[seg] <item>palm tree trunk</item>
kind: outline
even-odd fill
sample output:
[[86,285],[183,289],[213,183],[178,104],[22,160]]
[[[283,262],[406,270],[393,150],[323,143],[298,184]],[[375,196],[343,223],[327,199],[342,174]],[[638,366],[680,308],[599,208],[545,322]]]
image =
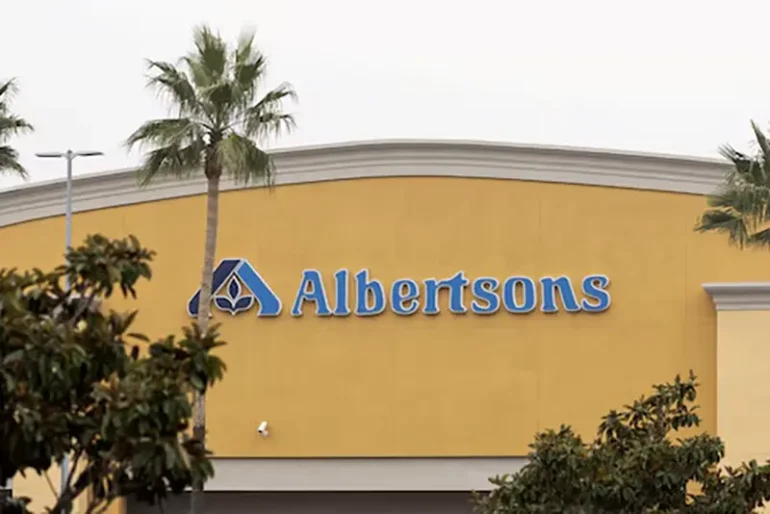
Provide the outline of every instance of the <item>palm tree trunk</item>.
[[[208,328],[210,318],[213,272],[217,239],[219,191],[219,176],[212,176],[208,178],[207,191],[207,205],[206,232],[203,267],[201,279],[197,323],[201,331],[205,332]],[[196,394],[194,408],[194,416],[193,437],[205,444],[205,395]],[[192,489],[190,509],[191,514],[196,514],[204,512],[203,490],[203,483],[195,483]]]

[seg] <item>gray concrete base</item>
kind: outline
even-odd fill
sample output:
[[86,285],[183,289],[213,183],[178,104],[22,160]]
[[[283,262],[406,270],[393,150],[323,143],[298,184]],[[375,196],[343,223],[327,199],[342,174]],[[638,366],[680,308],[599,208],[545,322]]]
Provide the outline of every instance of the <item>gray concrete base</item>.
[[[253,492],[205,492],[205,512],[220,514],[251,514],[257,512],[264,514],[386,514],[472,514],[471,494],[462,492]],[[163,507],[163,512],[156,506],[152,507],[138,504],[131,499],[128,503],[127,514],[187,514],[189,507],[189,494],[171,498]]]

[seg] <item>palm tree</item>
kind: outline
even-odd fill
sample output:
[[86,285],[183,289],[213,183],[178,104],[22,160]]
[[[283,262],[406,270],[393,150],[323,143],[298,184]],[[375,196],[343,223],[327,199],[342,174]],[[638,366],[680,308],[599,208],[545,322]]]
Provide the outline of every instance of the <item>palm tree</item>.
[[[145,185],[155,180],[168,177],[180,179],[202,172],[207,181],[206,231],[197,322],[202,332],[207,331],[210,315],[212,279],[217,239],[219,192],[221,178],[227,176],[244,185],[256,180],[272,186],[275,170],[271,156],[258,145],[267,139],[295,127],[293,115],[283,112],[283,100],[297,100],[292,85],[284,83],[260,97],[256,96],[266,74],[266,59],[255,45],[253,32],[243,33],[235,47],[230,47],[221,36],[205,26],[194,29],[194,50],[176,64],[148,60],[149,85],[171,101],[176,116],[148,121],[138,128],[127,140],[127,146],[144,145],[151,147],[139,171],[140,184]],[[202,444],[205,440],[205,396],[196,397],[193,435]],[[192,511],[196,512],[196,495],[203,488],[200,483],[192,492]]]
[[6,144],[11,137],[17,135],[32,131],[33,127],[28,122],[14,114],[10,110],[9,105],[13,95],[17,92],[16,84],[14,78],[0,84],[0,174],[9,172],[26,179],[28,175],[24,167],[18,161],[18,152],[12,147]]
[[720,153],[734,165],[718,192],[708,197],[709,209],[703,213],[695,230],[700,232],[713,231],[727,234],[729,242],[741,248],[750,247],[770,247],[770,141],[753,120],[751,124],[758,150],[750,155],[738,151],[728,145],[720,147]]

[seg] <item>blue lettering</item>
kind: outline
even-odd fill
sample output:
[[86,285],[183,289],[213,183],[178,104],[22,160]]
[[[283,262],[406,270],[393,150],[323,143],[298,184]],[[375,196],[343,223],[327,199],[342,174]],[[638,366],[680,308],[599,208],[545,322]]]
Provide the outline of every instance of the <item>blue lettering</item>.
[[[537,294],[534,281],[531,278],[522,276],[513,276],[506,279],[503,285],[503,303],[506,310],[512,313],[527,313],[531,312],[535,309],[537,302]],[[520,305],[516,297],[516,284],[521,284],[523,288],[523,300]]]
[[471,311],[477,314],[492,314],[498,311],[500,307],[500,298],[496,292],[499,286],[499,280],[489,277],[480,277],[473,282],[472,289],[472,293],[475,298],[471,304]]
[[449,279],[438,280],[434,279],[426,279],[424,282],[426,287],[425,298],[425,303],[422,312],[429,315],[435,315],[439,313],[438,297],[440,289],[449,289],[449,309],[451,313],[460,314],[467,312],[467,308],[464,305],[463,297],[464,289],[469,283],[468,279],[464,275],[464,271],[460,271]]
[[609,278],[604,275],[589,275],[584,278],[582,282],[582,292],[590,298],[583,299],[581,303],[583,310],[590,312],[602,312],[607,310],[611,304],[611,295],[606,289],[609,284]]
[[581,309],[577,301],[575,293],[569,278],[565,276],[561,276],[556,278],[550,277],[544,277],[540,279],[542,290],[542,298],[541,311],[547,313],[553,313],[558,311],[555,298],[557,289],[566,312],[579,312]]
[[419,296],[419,287],[416,281],[409,279],[401,279],[394,282],[391,289],[391,303],[393,311],[397,314],[402,315],[410,315],[415,313],[419,307],[419,303],[417,299]]
[[435,315],[439,313],[438,302],[438,281],[435,279],[424,279],[425,289],[425,304],[423,307],[422,312],[429,315]]
[[320,316],[329,316],[331,313],[325,291],[320,272],[316,270],[304,270],[303,277],[291,311],[292,316],[303,316],[302,304],[306,301],[315,302],[316,306],[316,314]]
[[347,269],[340,269],[335,274],[335,308],[333,314],[336,316],[348,316],[351,312],[349,305],[349,273]]
[[[361,316],[368,316],[381,314],[385,310],[386,304],[383,284],[379,280],[373,279],[369,282],[368,275],[368,270],[362,269],[356,276],[356,288],[357,298],[355,314]],[[372,306],[369,305],[369,297],[370,291],[373,298]]]

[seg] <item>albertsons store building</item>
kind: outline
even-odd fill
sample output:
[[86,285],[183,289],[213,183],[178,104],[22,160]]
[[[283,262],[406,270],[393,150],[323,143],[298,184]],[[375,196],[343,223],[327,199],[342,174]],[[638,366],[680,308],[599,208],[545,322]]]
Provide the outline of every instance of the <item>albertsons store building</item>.
[[[651,384],[694,370],[702,383],[700,401],[706,430],[726,438],[729,460],[770,457],[770,440],[766,436],[770,413],[752,408],[770,395],[766,371],[770,356],[770,254],[731,248],[723,237],[693,233],[695,222],[729,167],[719,161],[581,149],[448,141],[389,141],[282,150],[275,154],[278,186],[273,191],[222,184],[215,316],[229,345],[220,351],[230,371],[208,396],[207,420],[217,476],[207,484],[206,508],[211,512],[468,513],[470,491],[488,489],[488,477],[520,468],[536,431],[569,423],[585,434],[593,434],[602,414],[649,391]],[[195,313],[204,235],[205,200],[203,180],[162,182],[140,190],[131,170],[80,176],[74,181],[74,242],[96,231],[114,238],[132,233],[157,252],[153,280],[139,289],[139,329],[154,337],[177,331]],[[64,234],[64,182],[36,183],[0,192],[0,267],[52,267],[62,261]],[[38,509],[52,498],[46,480],[34,476],[13,482],[15,493],[32,496]],[[130,501],[115,505],[115,512],[142,513],[151,511]],[[187,500],[168,504],[166,512],[186,512]],[[267,438],[257,432],[267,422]]]

